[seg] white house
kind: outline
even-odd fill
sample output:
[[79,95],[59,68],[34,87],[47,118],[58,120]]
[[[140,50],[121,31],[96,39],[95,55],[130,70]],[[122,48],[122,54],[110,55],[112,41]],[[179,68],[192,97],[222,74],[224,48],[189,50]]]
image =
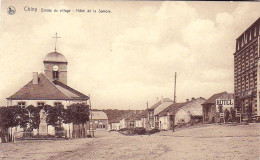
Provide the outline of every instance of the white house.
[[176,111],[174,118],[175,116],[175,125],[182,124],[190,123],[191,122],[195,122],[203,119],[203,114],[202,110],[203,106],[202,105],[206,100],[206,99],[199,97],[201,98],[193,99],[182,106],[183,107],[178,108],[177,113]]
[[108,123],[110,123],[110,130],[112,130],[116,131],[120,130],[120,121],[119,120],[115,120]]
[[92,117],[93,129],[98,130],[107,130],[109,129],[108,120],[107,114],[105,112],[97,110],[93,110],[92,112],[91,110]]
[[168,98],[164,98],[159,105],[155,108],[154,109],[154,113],[153,111],[154,117],[154,124],[155,128],[160,128],[160,126],[159,113],[161,112],[170,106],[173,105],[173,101],[172,100]]

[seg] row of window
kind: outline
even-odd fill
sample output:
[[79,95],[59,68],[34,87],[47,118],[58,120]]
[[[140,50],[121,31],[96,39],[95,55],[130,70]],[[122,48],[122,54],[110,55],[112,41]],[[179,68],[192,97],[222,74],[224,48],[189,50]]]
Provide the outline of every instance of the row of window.
[[106,127],[106,125],[97,125],[96,128],[105,129]]
[[253,28],[243,33],[243,36],[238,39],[237,38],[236,45],[236,49],[237,51],[244,47],[248,42],[252,40],[258,35],[259,35],[259,30],[258,26],[255,26],[255,28]]
[[[22,108],[25,108],[26,106],[26,102],[25,102],[21,101],[23,102],[18,102],[17,105]],[[43,107],[45,104],[45,102],[37,102],[37,107]],[[55,102],[54,103],[53,102],[54,106],[58,106],[63,104],[60,102]]]

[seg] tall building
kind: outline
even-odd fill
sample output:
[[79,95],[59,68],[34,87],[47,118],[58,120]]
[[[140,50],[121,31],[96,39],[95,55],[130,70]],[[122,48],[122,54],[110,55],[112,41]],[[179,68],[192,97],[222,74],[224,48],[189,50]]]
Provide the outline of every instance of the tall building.
[[236,50],[234,54],[234,85],[235,103],[235,107],[244,114],[260,116],[260,101],[259,97],[260,87],[260,65],[259,61],[260,53],[260,44],[259,46],[260,39],[259,35],[260,31],[260,18],[258,18],[253,24],[236,39]]

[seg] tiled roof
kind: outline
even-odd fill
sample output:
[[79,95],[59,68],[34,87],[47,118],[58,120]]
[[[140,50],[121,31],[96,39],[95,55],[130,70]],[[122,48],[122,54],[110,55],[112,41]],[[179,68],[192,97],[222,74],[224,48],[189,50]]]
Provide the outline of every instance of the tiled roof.
[[78,99],[85,100],[89,99],[87,98],[89,97],[77,91],[62,83],[58,81],[53,82],[46,77],[47,76],[42,73],[40,73],[38,77],[38,84],[33,84],[31,80],[29,83],[28,83],[14,94],[8,98],[6,99],[19,100],[73,100]]
[[162,102],[160,101],[158,102],[149,108],[148,110],[152,110],[159,106]]
[[145,118],[147,118],[148,113],[148,109],[147,109],[142,112],[136,115],[135,119],[140,119],[144,117]]
[[55,81],[53,82],[56,86],[57,87],[64,93],[70,97],[74,99],[88,99],[88,96],[84,95],[86,94],[83,94],[76,90],[66,85],[59,81]]
[[202,104],[207,100],[203,98],[199,98],[195,99],[191,101],[190,101],[187,103],[182,107],[180,107],[192,116],[202,116],[203,114],[202,109],[202,107],[203,109]]
[[185,102],[181,103],[175,103],[169,106],[157,114],[157,115],[162,116],[166,116],[169,111],[172,111],[181,107],[187,103]]
[[109,124],[114,123],[120,123],[120,120],[119,119],[115,119],[110,121],[109,120]]
[[125,119],[129,120],[133,120],[136,116],[142,112],[144,111],[142,110],[134,110],[132,111],[127,113],[123,115],[119,118],[120,120]]
[[101,111],[91,111],[92,116],[92,120],[108,120],[108,118],[105,112]]

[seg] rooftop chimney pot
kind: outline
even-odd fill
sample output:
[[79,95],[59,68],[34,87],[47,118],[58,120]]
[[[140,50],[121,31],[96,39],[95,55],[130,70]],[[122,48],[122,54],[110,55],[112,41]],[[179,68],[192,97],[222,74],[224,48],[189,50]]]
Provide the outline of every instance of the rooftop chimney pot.
[[33,84],[38,84],[38,72],[33,72]]

